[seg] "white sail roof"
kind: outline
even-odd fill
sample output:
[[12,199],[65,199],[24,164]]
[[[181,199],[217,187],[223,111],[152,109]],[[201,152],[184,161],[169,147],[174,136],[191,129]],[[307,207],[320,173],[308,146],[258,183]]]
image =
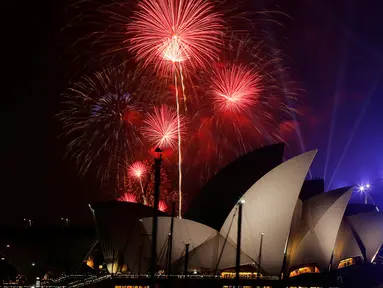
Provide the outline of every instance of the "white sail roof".
[[[236,246],[230,239],[226,239],[217,231],[216,236],[212,239],[207,241],[192,251],[189,256],[189,262],[190,266],[198,268],[204,268],[212,271],[216,270],[218,271],[222,269],[228,268],[235,267],[236,263]],[[255,264],[255,261],[252,259],[242,251],[240,257],[240,264],[242,265]]]
[[368,213],[361,213],[351,216],[345,217],[342,223],[342,226],[338,234],[335,251],[334,252],[334,267],[337,267],[340,261],[347,258],[360,256],[367,262],[373,261],[376,254],[383,243],[383,212],[370,212]]
[[[189,244],[189,253],[205,242],[215,237],[217,233],[217,231],[205,225],[187,219],[175,218],[174,219],[173,238],[172,263],[178,261],[185,253],[186,244]],[[158,260],[157,264],[161,267],[166,268],[166,254],[171,222],[171,217],[158,217],[157,251],[158,256]],[[142,223],[147,234],[151,235],[152,231],[152,217],[142,219]],[[163,255],[161,257],[161,251],[164,251]]]
[[[317,151],[314,150],[295,157],[281,164],[269,172],[254,184],[244,195],[245,203],[243,207],[242,237],[241,246],[243,252],[253,259],[258,259],[260,248],[261,233],[264,233],[263,238],[261,268],[268,274],[273,275],[277,275],[281,272],[286,244],[294,211],[302,185],[310,166]],[[224,224],[221,229],[221,233],[225,238],[228,233],[230,239],[235,243],[237,232],[237,220],[232,221],[233,217],[236,218],[237,207],[233,207]]]
[[307,264],[315,264],[324,269],[328,267],[330,263],[340,225],[346,208],[352,193],[352,187],[345,187],[315,196],[303,202],[300,224],[297,230],[293,231],[290,236],[290,240],[293,244],[289,257],[289,267],[295,267]]
[[349,224],[345,217],[342,221],[337,237],[336,242],[332,264],[333,269],[337,268],[340,261],[352,257],[361,257],[363,260],[363,255],[358,243],[354,236]]

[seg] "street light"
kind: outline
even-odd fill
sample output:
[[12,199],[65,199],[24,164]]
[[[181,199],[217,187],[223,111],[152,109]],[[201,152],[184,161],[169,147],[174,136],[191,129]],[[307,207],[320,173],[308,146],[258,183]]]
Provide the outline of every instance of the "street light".
[[154,183],[154,206],[155,212],[153,217],[152,232],[152,239],[151,256],[151,260],[150,275],[153,282],[153,286],[154,288],[155,275],[157,260],[157,240],[158,220],[158,216],[157,212],[158,208],[160,195],[161,173],[162,154],[162,150],[158,147],[154,150],[156,158],[154,157],[155,162],[154,167],[155,176]]
[[241,244],[242,234],[242,220],[243,208],[245,201],[246,200],[242,199],[238,202],[238,218],[237,229],[238,227],[237,233],[236,262],[236,279],[235,284],[236,282],[236,287],[239,287],[240,267]]
[[358,189],[360,193],[363,193],[364,195],[364,203],[367,204],[368,204],[368,189],[369,191],[371,187],[372,186],[368,183],[364,185],[360,185]]
[[261,265],[262,255],[262,250],[263,242],[264,232],[262,232],[261,235],[260,244],[259,253],[258,264],[257,275],[257,279],[259,278]]

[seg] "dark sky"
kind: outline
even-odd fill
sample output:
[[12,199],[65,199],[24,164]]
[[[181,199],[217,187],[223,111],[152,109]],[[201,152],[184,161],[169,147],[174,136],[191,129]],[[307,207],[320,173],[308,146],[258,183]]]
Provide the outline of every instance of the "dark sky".
[[[301,95],[302,113],[296,117],[301,136],[293,135],[288,141],[290,147],[286,153],[291,156],[303,150],[320,149],[311,170],[313,177],[323,177],[326,170],[326,186],[331,182],[331,188],[371,181],[373,199],[383,205],[383,96],[383,81],[381,77],[383,65],[383,40],[381,36],[383,21],[381,14],[383,2],[379,0],[311,0],[258,1],[256,5],[269,7],[286,13],[292,18],[282,17],[284,26],[275,32],[290,68],[291,76],[304,90]],[[57,112],[59,95],[66,87],[69,79],[74,72],[63,56],[63,52],[67,47],[60,31],[68,22],[66,1],[41,1],[37,6],[32,3],[14,3],[12,7],[6,8],[7,19],[2,44],[5,63],[2,67],[4,76],[1,120],[2,164],[2,182],[0,200],[0,226],[21,224],[23,217],[32,218],[36,223],[54,222],[62,216],[77,218],[76,222],[86,221],[76,213],[89,202],[105,198],[91,178],[79,180],[72,164],[62,160],[64,151],[62,143],[56,139],[58,131],[52,116]]]
[[[374,200],[383,204],[383,99],[382,94],[383,42],[380,36],[383,23],[378,11],[381,11],[383,2],[377,1],[358,1],[297,1],[301,2],[291,14],[295,28],[289,39],[290,46],[287,53],[293,61],[291,65],[295,78],[301,82],[306,90],[305,112],[299,119],[304,147],[308,149],[318,148],[319,150],[311,171],[314,177],[325,177],[327,187],[334,188],[344,185],[370,183],[373,187],[371,194]],[[329,140],[332,133],[332,141]]]

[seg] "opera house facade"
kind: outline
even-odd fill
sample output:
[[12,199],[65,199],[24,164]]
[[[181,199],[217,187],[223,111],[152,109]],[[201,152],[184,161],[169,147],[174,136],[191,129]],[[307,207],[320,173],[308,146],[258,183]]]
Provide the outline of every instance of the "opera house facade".
[[[71,258],[65,262],[73,274],[79,258],[83,261],[92,261],[92,248],[99,246],[103,259],[103,267],[111,273],[129,273],[138,274],[147,273],[150,266],[153,216],[158,215],[157,255],[157,273],[166,273],[170,267],[173,274],[181,274],[185,271],[191,274],[219,274],[225,277],[231,277],[236,263],[239,223],[241,227],[240,257],[241,273],[258,277],[286,278],[309,273],[317,273],[340,269],[357,264],[373,263],[383,242],[383,213],[378,211],[374,205],[349,204],[354,187],[345,187],[330,191],[324,192],[324,181],[320,179],[305,180],[317,151],[309,151],[283,162],[284,144],[276,144],[253,151],[237,159],[219,172],[209,180],[190,204],[183,218],[176,218],[141,204],[115,201],[90,205],[96,228],[94,236],[79,236],[66,238],[60,242],[62,247],[67,241],[74,249],[72,253],[68,251],[69,246],[59,251],[65,251],[55,258]],[[37,242],[25,243],[26,254],[22,257],[11,259],[17,267],[30,266],[22,263],[30,253],[44,250],[44,243],[38,247]],[[49,271],[51,262],[41,259],[42,272]],[[53,251],[60,253],[52,248],[39,255],[34,255],[34,260]],[[5,250],[5,257],[12,258],[13,256]],[[241,208],[241,222],[237,220]],[[98,264],[95,268],[90,262],[91,269],[98,269]]]
[[[189,207],[183,218],[173,218],[158,211],[157,262],[157,271],[168,271],[169,261],[172,273],[183,273],[185,266],[190,273],[223,273],[227,276],[236,264],[236,253],[238,229],[238,208],[242,204],[241,250],[240,263],[243,267],[242,272],[260,276],[291,277],[306,273],[318,273],[356,264],[369,263],[373,262],[383,242],[383,213],[377,211],[372,204],[359,209],[358,204],[348,204],[354,187],[345,187],[325,192],[323,179],[305,180],[316,151],[307,152],[283,162],[283,144],[277,144],[256,150],[238,159],[217,173],[201,190]],[[143,273],[149,270],[151,254],[151,241],[153,209],[142,210],[141,204],[131,203],[105,203],[94,207],[93,213],[100,232],[99,239],[104,246],[113,248],[103,249],[105,257],[115,264],[110,266],[110,272],[115,273],[125,267],[132,273]],[[111,206],[125,206],[126,217],[115,214],[116,209]],[[105,221],[105,210],[109,210],[107,214],[111,220]],[[140,206],[142,211],[131,213],[136,208]],[[169,255],[169,243],[172,238],[171,252]],[[188,259],[185,265],[186,253]]]

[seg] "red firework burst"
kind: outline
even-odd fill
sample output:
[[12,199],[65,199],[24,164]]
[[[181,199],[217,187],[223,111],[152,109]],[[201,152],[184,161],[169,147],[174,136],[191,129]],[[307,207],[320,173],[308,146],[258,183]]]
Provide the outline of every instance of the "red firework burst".
[[167,148],[169,147],[174,148],[177,146],[178,138],[178,128],[177,121],[180,120],[180,129],[181,135],[185,135],[185,129],[184,118],[180,117],[178,120],[177,114],[164,105],[158,107],[160,108],[155,107],[153,113],[148,115],[148,116],[144,121],[143,133],[151,144],[156,147]]
[[139,161],[137,161],[130,166],[128,170],[128,174],[131,178],[132,177],[139,179],[142,177],[143,177],[147,170],[147,168],[145,164]]
[[221,68],[217,68],[214,72],[211,87],[213,95],[213,104],[218,111],[235,113],[246,112],[250,112],[249,109],[257,103],[261,89],[260,77],[257,72],[253,69],[244,65],[228,64]]
[[137,203],[137,199],[136,199],[135,195],[134,195],[130,193],[125,193],[116,200],[120,201],[125,202]]
[[192,66],[204,66],[204,64],[215,59],[219,50],[223,28],[221,15],[215,12],[212,4],[204,0],[143,0],[139,2],[132,22],[127,27],[129,33],[133,37],[129,40],[131,45],[129,49],[136,54],[137,60],[143,60],[145,65],[154,64],[158,68],[165,68],[169,63],[181,62],[186,60],[190,60]]
[[166,212],[168,208],[166,203],[164,201],[160,201],[159,203],[158,210],[163,211],[161,212]]

